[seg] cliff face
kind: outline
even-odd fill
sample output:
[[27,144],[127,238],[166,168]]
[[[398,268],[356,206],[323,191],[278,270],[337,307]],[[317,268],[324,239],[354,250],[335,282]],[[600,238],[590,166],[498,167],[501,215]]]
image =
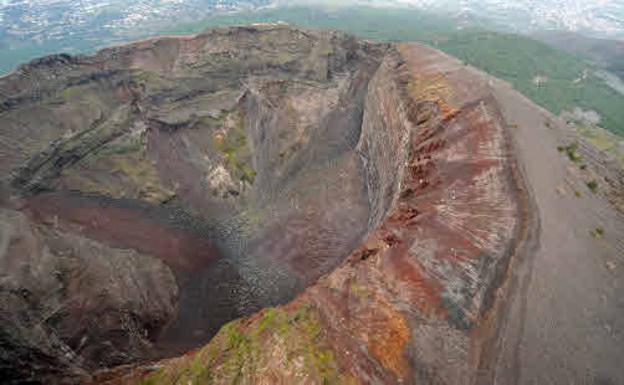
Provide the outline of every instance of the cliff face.
[[[142,380],[148,383],[418,383],[461,384],[474,380],[496,329],[497,291],[504,289],[504,277],[523,240],[526,205],[500,114],[483,77],[437,51],[414,44],[392,45],[369,43],[335,32],[299,30],[284,26],[256,26],[213,30],[193,37],[150,40],[102,51],[91,57],[54,56],[32,62],[0,81],[1,163],[4,213],[1,222],[4,246],[0,258],[7,278],[0,287],[2,367],[18,378],[90,378],[83,371],[177,353],[207,344],[193,353],[163,362],[155,374],[146,368],[120,369],[95,376],[93,382]],[[32,280],[44,281],[49,289],[34,290]]]

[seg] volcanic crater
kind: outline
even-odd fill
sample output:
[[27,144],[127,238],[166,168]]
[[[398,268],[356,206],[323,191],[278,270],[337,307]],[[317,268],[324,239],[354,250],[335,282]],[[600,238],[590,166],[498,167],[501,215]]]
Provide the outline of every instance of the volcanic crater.
[[[244,378],[243,383],[467,383],[488,371],[482,358],[491,353],[510,269],[529,235],[529,202],[503,118],[484,75],[431,48],[415,44],[384,44],[361,40],[339,32],[296,29],[284,24],[214,29],[191,37],[161,37],[103,50],[92,56],[57,55],[35,60],[0,79],[2,207],[0,211],[2,230],[0,302],[5,310],[0,315],[1,368],[8,378],[54,383],[59,382],[160,380],[164,383],[185,383],[208,376],[217,384]],[[207,344],[190,358],[175,359],[152,378],[149,369],[92,377],[97,370],[174,356]],[[287,364],[299,356],[304,364]]]

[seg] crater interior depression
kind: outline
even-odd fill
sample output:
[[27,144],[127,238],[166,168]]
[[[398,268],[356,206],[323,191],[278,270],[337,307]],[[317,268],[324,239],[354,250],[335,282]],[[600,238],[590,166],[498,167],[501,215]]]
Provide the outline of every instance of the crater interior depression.
[[[33,61],[0,80],[2,207],[0,211],[2,280],[0,295],[4,311],[0,314],[0,340],[8,353],[0,357],[0,367],[17,378],[85,379],[85,372],[179,354],[212,341],[199,355],[224,383],[243,374],[251,384],[278,377],[287,383],[298,383],[299,370],[284,369],[270,354],[302,354],[310,360],[303,370],[313,383],[349,383],[351,377],[386,383],[423,380],[450,384],[477,375],[482,352],[488,355],[487,340],[498,331],[491,322],[499,310],[496,292],[505,288],[504,277],[527,236],[528,202],[510,148],[505,123],[483,75],[430,48],[414,44],[376,44],[333,31],[300,30],[281,24],[215,29],[190,37],[161,37],[103,50],[92,56],[55,55]],[[231,325],[245,332],[258,328],[249,348],[218,345],[237,338]],[[227,369],[240,354],[267,370],[231,372]],[[198,373],[166,371],[179,382]],[[223,351],[213,363],[205,353],[212,348]],[[284,338],[276,342],[266,334],[274,327]],[[252,315],[220,330],[224,323]],[[289,303],[278,311],[261,309]]]

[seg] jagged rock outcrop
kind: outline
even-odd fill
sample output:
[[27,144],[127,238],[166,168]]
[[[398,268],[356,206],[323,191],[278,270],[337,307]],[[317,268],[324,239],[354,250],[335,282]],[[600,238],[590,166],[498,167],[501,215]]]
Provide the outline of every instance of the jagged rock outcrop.
[[[91,57],[55,56],[35,61],[0,80],[1,164],[6,212],[31,229],[39,245],[25,251],[31,259],[60,240],[75,249],[72,266],[78,273],[96,263],[90,289],[79,291],[89,305],[71,314],[74,295],[66,292],[54,299],[63,313],[43,331],[36,328],[48,312],[6,304],[1,311],[30,315],[32,323],[2,322],[0,335],[55,337],[58,345],[28,345],[29,350],[67,363],[56,379],[84,370],[170,355],[208,344],[193,353],[161,363],[156,374],[147,366],[97,374],[92,381],[164,383],[414,383],[453,384],[472,383],[484,369],[479,364],[497,330],[498,290],[505,290],[505,276],[524,239],[526,204],[502,118],[483,76],[432,49],[414,44],[389,45],[358,40],[338,32],[301,30],[279,25],[216,29],[193,37],[161,38],[104,50]],[[51,282],[63,256],[52,252],[38,273]],[[81,317],[112,318],[87,329]],[[108,293],[109,306],[97,299],[109,285],[120,290]],[[81,285],[81,274],[68,274],[66,285]],[[125,255],[129,266],[120,271],[116,262]],[[19,342],[3,340],[4,347],[25,346]],[[102,362],[102,344],[113,347]],[[52,375],[34,366],[33,376]],[[23,329],[18,333],[6,328],[15,323]],[[51,306],[41,293],[34,300]],[[8,269],[7,280],[21,276]],[[123,289],[133,281],[138,290]],[[8,352],[4,363],[16,358]],[[123,317],[132,314],[132,326]]]

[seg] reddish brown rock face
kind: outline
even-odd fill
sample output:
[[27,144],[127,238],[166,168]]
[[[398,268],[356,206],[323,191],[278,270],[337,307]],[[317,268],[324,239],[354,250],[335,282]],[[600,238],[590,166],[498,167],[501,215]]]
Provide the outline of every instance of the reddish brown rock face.
[[[318,308],[332,333],[346,335],[333,347],[338,359],[357,378],[372,378],[384,383],[469,383],[475,372],[480,353],[480,329],[488,327],[485,322],[518,243],[522,240],[522,206],[521,191],[503,121],[485,83],[458,63],[429,48],[416,45],[403,45],[398,48],[402,59],[401,75],[395,82],[404,85],[401,102],[413,115],[405,127],[410,133],[407,149],[409,156],[403,170],[398,197],[384,222],[342,266],[308,291],[309,298]],[[363,355],[383,371],[356,365],[346,352]]]
[[[0,118],[16,136],[24,123],[31,129],[41,117],[52,121],[45,140],[2,152],[7,161],[5,183],[12,185],[6,205],[25,213],[31,226],[72,235],[118,250],[130,249],[172,270],[179,293],[175,315],[161,309],[156,322],[143,311],[135,323],[151,330],[141,341],[147,347],[123,362],[205,346],[183,357],[166,361],[157,373],[122,369],[96,376],[94,381],[141,379],[149,383],[315,383],[401,383],[462,384],[475,380],[489,338],[495,335],[500,290],[504,290],[505,275],[524,238],[526,203],[501,115],[484,77],[437,51],[416,44],[384,45],[365,42],[334,32],[303,31],[281,26],[216,30],[190,38],[155,40],[101,52],[90,58],[60,58],[48,67],[26,66],[24,77],[38,78],[53,70],[62,74],[36,94],[27,92],[3,100]],[[18,89],[22,74],[3,79],[0,89]],[[77,360],[65,363],[72,368],[108,366]],[[114,322],[101,328],[130,334],[123,324]],[[78,355],[86,342],[65,342]],[[28,120],[26,109],[42,109]],[[73,299],[63,294],[57,299],[61,305]],[[69,110],[76,113],[71,119],[62,119]],[[123,342],[113,347],[125,353]],[[43,332],[55,333],[54,324]],[[91,107],[82,113],[81,102]]]

